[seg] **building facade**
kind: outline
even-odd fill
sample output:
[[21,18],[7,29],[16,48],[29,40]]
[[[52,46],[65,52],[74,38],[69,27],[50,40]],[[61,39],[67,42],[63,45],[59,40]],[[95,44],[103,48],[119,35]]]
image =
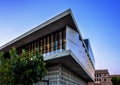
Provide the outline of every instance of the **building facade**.
[[107,69],[103,69],[105,70],[95,70],[95,82],[89,82],[89,84],[87,85],[112,85],[111,78],[111,77]]
[[34,48],[39,48],[40,52],[44,56],[47,67],[48,72],[44,79],[49,81],[49,85],[87,85],[88,82],[90,82],[94,81],[94,57],[92,53],[91,47],[88,39],[85,41],[83,40],[78,27],[75,21],[72,13],[71,10],[68,10],[58,15],[42,24],[36,27],[24,34],[8,43],[0,47],[0,51],[4,51],[5,53],[5,57],[8,57],[8,52],[13,46],[17,48],[18,53],[21,54],[23,48],[24,49],[29,53],[34,51],[36,49]]

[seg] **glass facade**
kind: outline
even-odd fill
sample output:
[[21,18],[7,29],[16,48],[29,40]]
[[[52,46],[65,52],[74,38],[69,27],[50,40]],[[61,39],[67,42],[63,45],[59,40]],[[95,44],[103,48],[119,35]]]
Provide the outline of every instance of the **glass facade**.
[[40,38],[25,45],[21,47],[20,47],[17,49],[19,54],[21,54],[22,50],[23,49],[24,49],[29,53],[34,51],[36,49],[34,48],[39,48],[40,53],[44,55],[45,56],[53,53],[60,52],[61,52],[66,49],[66,29],[64,28],[59,30],[58,30],[54,32]]

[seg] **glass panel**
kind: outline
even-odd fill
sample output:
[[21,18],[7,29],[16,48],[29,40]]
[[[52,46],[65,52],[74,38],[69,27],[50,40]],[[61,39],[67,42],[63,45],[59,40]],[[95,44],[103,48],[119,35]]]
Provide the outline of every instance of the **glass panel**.
[[62,32],[60,30],[59,35],[58,45],[58,49],[62,49]]
[[46,52],[46,38],[44,38],[44,49],[43,54],[47,53]]
[[55,36],[55,51],[59,50],[58,49],[58,33],[56,31]]
[[50,50],[50,41],[49,43],[50,40],[48,35],[47,37],[47,52],[51,51]]
[[53,49],[53,42],[54,44],[53,39],[53,33],[51,36],[51,44],[50,42],[51,46],[51,50],[50,50],[52,53]]
[[66,30],[64,28],[63,32],[62,36],[63,34],[63,45],[62,46],[64,47],[62,47],[65,51],[66,47],[65,48],[66,44]]
[[37,40],[36,42],[36,46],[39,50],[39,40]]
[[34,52],[36,47],[36,43],[34,41],[33,43],[33,52]]
[[42,55],[42,45],[43,47],[42,43],[43,45],[43,40],[41,38],[40,43],[40,52]]
[[32,41],[31,45],[32,47],[31,51],[32,50],[33,53],[34,49],[34,43]]

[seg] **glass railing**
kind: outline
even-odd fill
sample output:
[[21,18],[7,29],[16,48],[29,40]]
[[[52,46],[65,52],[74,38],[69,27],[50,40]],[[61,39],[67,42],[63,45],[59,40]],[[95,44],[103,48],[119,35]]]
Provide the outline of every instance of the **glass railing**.
[[63,52],[66,51],[64,49],[61,49],[57,50],[49,52],[42,54],[44,57],[48,56],[52,54]]

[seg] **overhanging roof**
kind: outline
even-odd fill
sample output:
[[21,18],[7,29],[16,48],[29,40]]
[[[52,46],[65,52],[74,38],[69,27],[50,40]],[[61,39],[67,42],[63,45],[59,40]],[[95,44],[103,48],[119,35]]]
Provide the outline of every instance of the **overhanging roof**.
[[49,64],[52,65],[61,64],[68,68],[68,69],[72,71],[78,76],[84,80],[88,81],[86,82],[90,82],[94,81],[94,79],[91,75],[81,63],[79,60],[80,59],[76,59],[78,58],[69,50],[67,51],[65,51],[60,53],[56,53],[45,57],[45,60],[48,66]]
[[42,24],[36,27],[20,36],[4,45],[0,47],[0,51],[2,51],[6,52],[14,46],[17,48],[18,47],[23,46],[23,45],[35,40],[45,35],[57,30],[62,28],[66,26],[67,25],[68,25],[80,33],[76,23],[72,14],[71,10],[70,9],[56,16],[51,19],[50,19]]

